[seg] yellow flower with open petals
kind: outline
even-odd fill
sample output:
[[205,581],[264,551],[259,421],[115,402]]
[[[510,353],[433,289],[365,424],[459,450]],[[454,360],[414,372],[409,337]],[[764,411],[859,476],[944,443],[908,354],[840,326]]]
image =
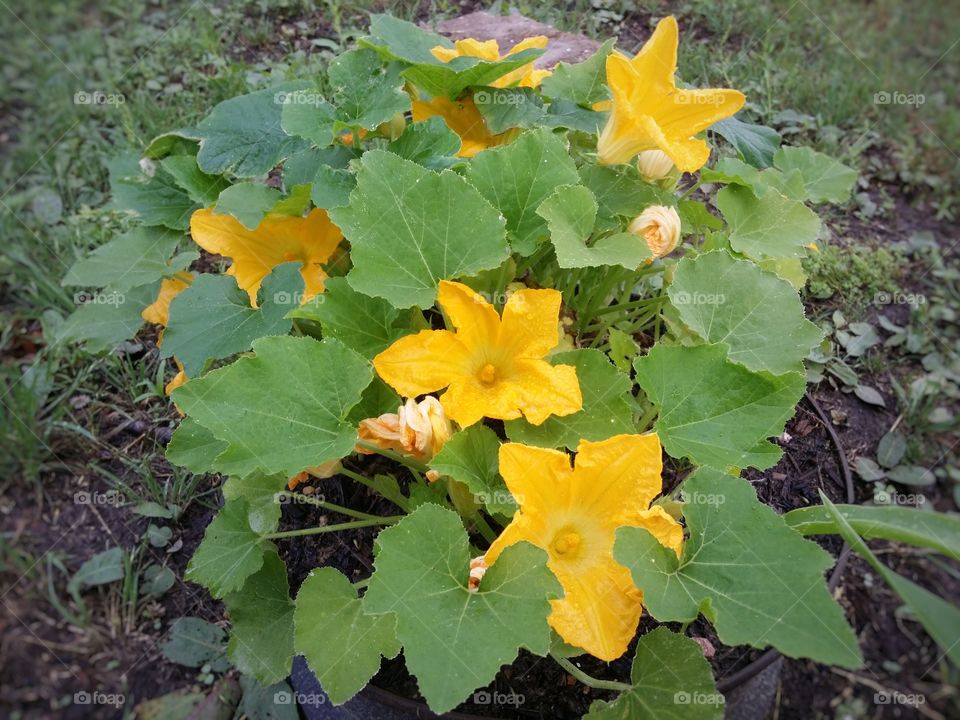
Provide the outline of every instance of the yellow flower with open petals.
[[[458,57],[474,57],[489,62],[495,62],[507,59],[511,56],[531,48],[545,49],[548,43],[547,36],[534,36],[526,38],[512,47],[505,55],[501,56],[498,42],[493,39],[484,41],[468,38],[456,41],[453,48],[438,46],[431,49],[431,53],[439,60],[446,63]],[[551,70],[534,68],[534,62],[530,62],[504,75],[489,84],[494,87],[503,88],[516,86],[534,88],[539,86],[543,79],[551,75]]]
[[247,292],[254,307],[261,282],[275,267],[285,262],[298,261],[302,263],[301,274],[305,284],[304,301],[323,291],[324,282],[327,276],[322,267],[331,257],[342,238],[342,234],[323,210],[314,209],[305,217],[278,215],[267,215],[256,229],[249,230],[230,214],[214,214],[212,208],[204,208],[194,212],[191,218],[191,235],[198,245],[209,252],[226,256],[233,261],[226,273],[235,277],[239,287]]
[[190,272],[177,272],[172,277],[163,279],[156,300],[142,311],[141,316],[145,321],[166,327],[169,321],[169,309],[172,299],[192,284],[193,276]]
[[564,597],[553,601],[549,623],[566,642],[608,662],[622,656],[636,631],[642,608],[642,594],[634,585],[629,570],[615,561],[612,554],[617,527],[643,527],[679,556],[683,540],[683,527],[660,507],[649,504],[661,491],[661,447],[657,434],[640,435],[619,435],[600,442],[580,441],[573,468],[567,453],[512,443],[502,444],[499,453],[500,472],[520,509],[486,554],[487,563],[492,565],[505,547],[527,540],[548,552],[548,566],[564,588]]
[[613,97],[610,116],[600,136],[597,147],[598,162],[605,165],[627,163],[640,152],[660,148],[682,172],[695,172],[708,161],[710,149],[707,143],[693,137],[715,123],[736,113],[744,105],[745,97],[739,91],[728,89],[685,90],[676,87],[674,76],[677,68],[678,25],[674,17],[669,16],[659,22],[652,36],[634,58],[630,59],[618,52],[611,53],[606,60],[607,81]]
[[582,409],[582,398],[575,368],[567,365],[552,365],[543,358],[559,343],[559,314],[561,295],[555,290],[524,289],[513,294],[506,303],[501,318],[491,304],[467,286],[456,282],[440,281],[438,303],[456,330],[426,330],[400,338],[372,360],[377,373],[402,396],[412,397],[448,388],[441,398],[441,404],[448,417],[465,427],[487,417],[508,420],[524,415],[529,422],[539,426],[551,415],[568,415]]

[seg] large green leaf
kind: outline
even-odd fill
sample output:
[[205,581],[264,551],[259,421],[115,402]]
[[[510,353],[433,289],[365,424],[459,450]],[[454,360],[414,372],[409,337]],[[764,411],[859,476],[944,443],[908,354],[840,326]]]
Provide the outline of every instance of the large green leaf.
[[446,125],[442,117],[434,116],[424,121],[408,124],[400,137],[390,143],[386,149],[402,157],[434,170],[442,170],[458,162],[456,155],[461,147],[460,137]]
[[611,39],[602,44],[595,54],[580,63],[572,64],[561,62],[554,67],[551,75],[542,81],[541,88],[544,95],[551,98],[564,98],[582,106],[591,107],[594,103],[608,99],[609,93],[606,84],[606,60],[616,42]]
[[180,240],[184,237],[182,233],[161,227],[136,227],[94,250],[90,255],[76,262],[68,271],[61,284],[65,286],[109,287],[120,292],[156,281],[177,271],[185,269],[198,255],[194,253],[183,253],[177,256],[174,263],[170,263],[170,257]]
[[282,160],[307,148],[307,141],[288,135],[280,125],[284,101],[289,94],[310,87],[307,81],[294,81],[258,91],[220,102],[196,128],[202,139],[197,159],[201,171],[213,174],[231,172],[240,177],[252,177],[265,174]]
[[473,98],[474,103],[481,115],[488,130],[494,134],[502,133],[512,128],[530,128],[542,123],[545,112],[542,99],[535,89],[527,87],[497,88],[485,86],[474,91]]
[[773,190],[767,191],[759,199],[752,188],[737,185],[732,185],[718,191],[715,202],[729,225],[729,239],[731,247],[736,251],[758,260],[770,257],[802,257],[805,253],[804,247],[817,239],[820,227],[820,221],[816,214],[799,201],[790,199]]
[[57,343],[82,341],[89,352],[97,352],[109,350],[121,342],[135,336],[143,325],[142,311],[156,300],[159,287],[159,281],[121,292],[107,289],[97,293],[79,292],[73,297],[80,307],[63,321],[54,331]]
[[253,343],[254,356],[243,357],[229,365],[192,380],[174,391],[173,398],[179,407],[229,446],[217,459],[218,466],[230,467],[232,474],[245,475],[258,469],[270,474],[282,472],[291,477],[305,468],[343,457],[350,452],[356,441],[356,431],[345,419],[372,378],[372,369],[367,361],[335,339],[326,339],[320,342],[308,337],[262,337]]
[[823,506],[814,506],[796,509],[785,514],[784,519],[792,528],[803,535],[839,534],[840,527],[834,517],[835,513],[840,513],[853,531],[866,540],[881,538],[933,549],[953,559],[960,560],[960,516],[905,507],[882,507],[839,504],[830,509]]
[[221,452],[227,448],[228,444],[214,437],[210,431],[191,418],[184,417],[172,435],[165,452],[166,458],[172,463],[186,468],[196,475],[208,472],[216,472],[215,459]]
[[208,360],[223,358],[249,349],[255,339],[270,335],[285,335],[290,331],[291,321],[285,316],[303,293],[303,280],[300,274],[300,263],[293,262],[280,265],[264,279],[259,294],[259,308],[251,308],[248,293],[239,288],[233,276],[204,274],[197,276],[193,283],[173,298],[170,304],[169,320],[160,350],[162,357],[177,356],[189,377],[195,377],[201,373]]
[[523,255],[529,255],[536,249],[539,240],[546,235],[546,222],[536,211],[541,203],[552,194],[558,185],[576,184],[579,179],[575,163],[568,154],[565,141],[550,131],[541,129],[524,133],[512,143],[486,150],[475,157],[467,168],[466,177],[504,216],[512,250]]
[[555,364],[575,365],[583,399],[583,408],[576,413],[562,417],[552,416],[539,426],[535,426],[522,419],[505,422],[507,435],[512,441],[542,447],[556,447],[565,446],[574,451],[582,438],[593,441],[603,440],[618,434],[635,432],[631,392],[632,384],[628,376],[617,369],[601,351],[589,349],[582,349],[555,354],[550,360]]
[[289,318],[309,320],[320,324],[325,337],[333,337],[365,357],[372,358],[410,330],[403,328],[400,322],[401,312],[381,298],[371,297],[353,289],[344,277],[337,277],[326,280],[324,293],[316,296],[303,305],[288,313]]
[[388,658],[396,656],[402,648],[396,636],[396,616],[392,614],[372,615],[364,614],[364,604],[357,596],[357,592],[346,577],[333,568],[322,567],[312,571],[303,583],[297,596],[294,619],[296,651],[303,656],[335,706],[344,703],[362,689],[379,669],[382,656]]
[[348,277],[353,288],[370,296],[383,297],[398,308],[431,306],[435,301],[439,280],[469,275],[499,266],[507,257],[503,218],[478,191],[460,176],[448,170],[437,174],[387,151],[371,150],[364,155],[356,189],[351,193],[349,206],[331,209],[330,216],[350,242],[353,267]]
[[456,513],[427,503],[378,536],[375,569],[363,602],[367,613],[397,613],[397,634],[402,643],[407,666],[417,679],[420,690],[434,712],[443,713],[452,709],[476,688],[491,682],[502,665],[512,662],[522,646],[536,655],[545,655],[550,648],[549,599],[560,595],[560,586],[546,566],[546,553],[524,542],[507,548],[485,575],[477,592],[468,590],[470,551],[467,535]]
[[204,206],[209,206],[214,204],[222,191],[230,186],[228,180],[220,175],[210,175],[200,170],[195,154],[169,156],[160,161],[161,167],[170,174],[177,183],[195,203]]
[[829,202],[834,203],[841,203],[848,200],[852,189],[857,179],[857,172],[834,158],[806,147],[781,147],[774,156],[773,165],[785,173],[797,171],[802,178],[806,199],[815,203]]
[[847,520],[844,514],[820,491],[821,500],[827,512],[835,523],[839,533],[855,552],[865,559],[902,599],[907,607],[954,664],[960,665],[960,608],[952,604],[886,567],[877,558]]
[[245,227],[250,230],[255,230],[260,224],[264,217],[277,203],[282,198],[279,190],[261,183],[247,182],[240,182],[226,188],[218,197],[214,210],[214,214],[228,214],[234,217]]
[[537,214],[546,220],[550,233],[550,238],[555,250],[558,265],[562,268],[579,268],[617,265],[634,270],[652,255],[646,241],[630,233],[618,233],[600,238],[591,245],[586,244],[593,230],[598,208],[595,198],[590,190],[580,185],[569,185],[560,187],[538,207]]
[[511,517],[517,509],[517,505],[499,473],[499,453],[500,442],[495,432],[482,424],[478,423],[452,435],[440,451],[430,462],[431,469],[465,484],[474,495],[476,500],[493,513],[498,513]]
[[762,270],[752,262],[736,260],[725,251],[715,251],[692,258],[684,258],[678,264],[667,293],[684,324],[709,343],[724,343],[728,348],[729,359],[753,370],[765,370],[775,374],[803,370],[802,361],[822,339],[822,331],[804,317],[804,309],[797,292],[788,282]]
[[804,374],[797,372],[775,375],[765,372],[752,372],[728,359],[724,347],[715,345],[687,347],[657,344],[646,356],[635,359],[636,379],[648,397],[660,409],[656,429],[665,449],[674,457],[690,457],[695,463],[724,468],[741,468],[751,466],[764,469],[775,464],[781,455],[781,450],[765,439],[780,434],[788,418],[792,416],[805,387]]
[[237,669],[265,685],[271,685],[285,679],[290,673],[293,658],[294,632],[293,620],[295,606],[290,598],[286,566],[274,550],[264,554],[262,568],[247,579],[241,590],[225,596],[224,601],[232,626],[228,649],[228,656]]
[[164,226],[177,230],[187,230],[192,212],[201,207],[163,166],[154,168],[152,175],[146,175],[140,168],[136,154],[126,154],[115,159],[108,164],[113,205],[118,209],[131,212],[136,215],[141,224],[149,226]]
[[694,640],[672,632],[667,627],[658,627],[644,635],[638,640],[631,671],[632,690],[626,691],[613,701],[594,701],[583,720],[721,720],[724,715],[724,696],[716,690],[710,665],[704,657],[702,647]]
[[272,543],[261,539],[259,534],[252,529],[249,522],[249,508],[246,501],[241,498],[227,502],[207,527],[202,541],[190,560],[184,578],[189,581],[198,583],[206,587],[215,598],[222,598],[226,595],[242,588],[248,577],[259,571],[263,565],[265,552],[273,549]]
[[689,534],[680,559],[643,528],[620,528],[617,533],[613,557],[630,569],[636,586],[643,591],[645,608],[660,622],[691,622],[701,613],[713,623],[721,641],[728,645],[746,644],[760,648],[772,645],[787,656],[809,658],[818,662],[852,668],[863,665],[855,634],[827,587],[823,573],[833,565],[833,558],[819,546],[798,536],[773,510],[759,501],[750,482],[710,468],[699,468],[683,485],[684,515]]
[[471,57],[458,57],[446,64],[434,57],[430,51],[433,47],[440,46],[450,48],[453,44],[444,37],[424,30],[412,23],[387,15],[374,15],[371,19],[369,36],[361,39],[360,44],[376,49],[385,58],[401,61],[407,65],[402,75],[432,95],[443,95],[452,99],[457,98],[467,87],[489,85],[498,78],[533,61],[543,53],[542,49],[531,48],[515,54],[502,61],[490,62]]
[[765,126],[744,122],[735,117],[730,117],[717,122],[711,127],[712,131],[720,135],[732,145],[746,162],[755,167],[762,168],[769,167],[772,163],[775,152],[781,142],[781,136],[773,129]]
[[650,205],[657,204],[671,206],[677,201],[672,194],[642,180],[636,167],[632,165],[613,167],[601,166],[588,163],[580,168],[581,183],[592,192],[598,205],[599,224],[605,227],[622,228],[622,218],[633,219]]

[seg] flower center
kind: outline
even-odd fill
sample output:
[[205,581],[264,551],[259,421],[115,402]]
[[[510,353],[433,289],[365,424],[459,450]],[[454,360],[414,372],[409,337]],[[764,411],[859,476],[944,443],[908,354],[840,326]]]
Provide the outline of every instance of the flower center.
[[487,363],[480,369],[479,378],[483,384],[489,386],[494,384],[497,379],[497,369],[493,364]]
[[558,532],[554,537],[552,544],[552,548],[556,554],[565,557],[570,557],[574,555],[581,544],[581,537],[577,532],[566,529]]
[[283,258],[285,262],[294,261],[300,259],[292,252],[288,252],[284,254]]

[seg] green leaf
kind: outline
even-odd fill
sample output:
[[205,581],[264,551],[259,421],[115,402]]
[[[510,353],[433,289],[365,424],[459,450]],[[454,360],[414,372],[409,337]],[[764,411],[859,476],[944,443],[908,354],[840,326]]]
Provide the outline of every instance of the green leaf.
[[360,156],[354,148],[338,144],[330,147],[306,149],[292,156],[285,161],[283,167],[283,180],[286,187],[312,183],[317,175],[319,168],[326,166],[332,169],[345,169],[351,160]]
[[245,499],[239,498],[225,504],[207,527],[202,541],[189,562],[184,578],[202,585],[208,589],[213,597],[220,599],[229,593],[239,590],[243,587],[248,577],[259,571],[263,564],[265,552],[273,547],[269,541],[261,541],[259,534],[251,528],[249,520],[249,506]]
[[716,690],[710,665],[704,657],[702,647],[694,640],[672,632],[664,627],[658,627],[640,637],[635,651],[631,672],[632,690],[626,691],[613,701],[594,701],[583,720],[721,720],[724,715],[724,696]]
[[554,67],[551,75],[542,81],[541,88],[544,95],[551,98],[563,98],[579,105],[589,107],[596,103],[610,98],[606,83],[606,60],[616,42],[610,38],[592,56],[577,64],[561,62]]
[[568,364],[575,365],[583,399],[583,408],[576,413],[564,417],[552,416],[539,426],[531,425],[523,419],[507,421],[505,427],[510,440],[540,447],[554,447],[565,446],[572,450],[576,448],[582,438],[596,442],[618,434],[636,432],[633,417],[631,390],[632,386],[629,376],[619,371],[600,350],[583,349],[554,354],[550,359],[553,364]]
[[168,264],[171,255],[183,237],[182,233],[159,227],[136,227],[94,250],[90,255],[76,262],[68,271],[61,284],[65,286],[109,287],[120,292],[156,281],[186,268],[198,255],[194,253],[184,253],[177,256],[175,265]]
[[248,293],[239,288],[233,276],[204,274],[197,276],[191,285],[173,298],[170,304],[169,321],[164,333],[164,341],[160,349],[161,358],[177,356],[189,377],[195,377],[201,373],[208,360],[222,358],[247,350],[256,339],[270,335],[285,335],[290,331],[291,321],[285,316],[303,293],[303,284],[299,261],[279,265],[264,280],[258,295],[259,305],[257,309],[251,308]]
[[120,547],[112,547],[95,555],[83,563],[77,571],[71,578],[68,584],[68,589],[73,595],[86,588],[111,583],[123,579],[124,575],[124,565],[123,552]]
[[452,43],[444,37],[423,30],[414,24],[386,15],[372,15],[369,36],[360,40],[360,44],[376,49],[381,55],[389,59],[402,61],[409,66],[401,73],[406,78],[432,95],[442,95],[455,100],[467,87],[489,85],[495,80],[510,72],[536,60],[544,51],[540,49],[531,48],[515,54],[503,61],[489,62],[472,57],[458,57],[446,64],[433,56],[429,49],[438,46],[452,48]]
[[363,419],[378,417],[382,414],[389,413],[396,413],[403,403],[400,397],[384,382],[379,377],[375,377],[363,392],[360,402],[352,408],[347,417],[349,423],[356,425]]
[[145,175],[139,166],[137,155],[127,154],[108,163],[113,206],[120,210],[132,212],[144,226],[165,226],[175,230],[187,230],[192,212],[200,207],[180,185],[174,177],[162,167],[155,168],[152,176]]
[[123,341],[134,337],[143,325],[142,311],[156,300],[159,289],[159,281],[121,292],[106,289],[98,293],[76,293],[74,299],[82,305],[56,329],[56,343],[83,341],[86,349],[90,352],[108,351]]
[[624,373],[629,373],[632,368],[632,364],[639,351],[638,345],[631,335],[616,328],[610,328],[608,332],[609,355],[617,369]]
[[543,124],[550,127],[567,128],[590,134],[598,134],[605,122],[607,117],[606,113],[585,109],[568,100],[559,98],[552,101],[547,109],[547,113],[542,119]]
[[643,590],[645,607],[658,622],[691,622],[701,613],[715,625],[719,639],[727,645],[747,644],[760,649],[771,645],[787,656],[809,658],[822,663],[852,668],[863,665],[855,634],[845,619],[841,607],[832,599],[823,575],[834,562],[830,555],[814,543],[799,537],[773,510],[759,501],[750,482],[710,468],[700,468],[683,483],[684,515],[690,538],[685,542],[681,559],[642,528],[619,528],[613,557],[631,570],[636,586]]
[[847,201],[858,176],[857,172],[834,158],[806,147],[781,147],[774,156],[773,165],[785,173],[797,171],[802,178],[806,199],[814,203],[842,203]]
[[805,507],[788,512],[783,516],[786,523],[804,536],[830,534],[839,534],[839,527],[834,517],[834,511],[841,514],[846,522],[858,535],[867,540],[880,538],[933,549],[955,560],[960,560],[960,517],[952,514],[922,511],[917,509],[904,507],[878,507],[837,504],[832,511],[822,506]]
[[199,169],[195,153],[186,155],[178,155],[164,158],[160,164],[195,203],[206,207],[214,204],[222,191],[229,187],[229,182],[220,175],[210,175]]
[[847,520],[843,513],[820,491],[822,503],[834,521],[840,534],[853,550],[869,563],[902,599],[907,607],[939,646],[955,665],[960,664],[960,609],[936,595],[891,570],[878,560]]
[[398,326],[401,313],[383,298],[371,297],[353,289],[344,277],[334,277],[326,280],[324,293],[316,296],[306,303],[289,312],[287,317],[320,323],[325,337],[334,337],[351,349],[370,359],[384,350],[396,340],[410,331]]
[[550,239],[554,247],[559,268],[578,268],[617,265],[634,270],[652,255],[645,241],[629,233],[620,233],[600,238],[591,245],[586,244],[593,230],[597,212],[597,203],[590,190],[580,185],[569,185],[560,187],[537,208],[536,213],[545,220],[549,229]]
[[431,469],[465,484],[474,495],[477,502],[481,503],[491,512],[511,517],[517,509],[517,505],[498,472],[500,442],[495,432],[482,424],[476,424],[452,435],[440,451],[429,463]]
[[[300,720],[299,706],[296,698],[288,682],[282,681],[265,687],[248,675],[240,675],[239,683],[242,689],[242,698],[237,713],[232,717],[242,717],[251,720]],[[183,720],[201,720],[190,717]],[[176,720],[166,718],[162,720]]]
[[280,190],[258,183],[250,182],[242,182],[228,187],[219,195],[214,210],[214,214],[227,214],[233,216],[247,229],[254,230],[259,226],[265,214],[271,210],[281,198]]
[[186,468],[196,475],[208,472],[216,472],[215,459],[221,452],[227,448],[228,444],[215,438],[208,430],[191,418],[185,416],[174,432],[167,446],[165,454],[167,460],[173,464]]
[[487,571],[476,593],[468,589],[470,551],[468,538],[457,513],[426,503],[395,525],[382,531],[376,541],[375,571],[363,602],[367,613],[397,613],[397,634],[402,643],[407,666],[417,679],[420,691],[436,714],[451,710],[476,688],[491,682],[503,664],[512,663],[521,647],[543,657],[550,649],[549,599],[558,596],[562,589],[546,566],[546,552],[525,542],[509,547]]
[[901,484],[912,486],[927,486],[936,483],[936,476],[928,469],[922,466],[914,465],[901,465],[887,471],[886,476],[888,480]]
[[181,154],[196,154],[200,137],[195,128],[178,128],[154,137],[143,152],[144,157],[152,159],[159,159],[169,155]]
[[789,199],[775,191],[769,191],[759,199],[751,188],[740,186],[729,186],[717,192],[716,203],[729,225],[729,238],[732,249],[758,260],[770,257],[801,257],[805,255],[805,246],[817,240],[821,222],[815,213],[798,201]]
[[225,503],[241,498],[247,502],[249,510],[248,520],[251,528],[256,533],[263,534],[276,531],[281,514],[281,504],[284,500],[280,492],[286,489],[287,477],[281,474],[267,475],[260,473],[253,473],[244,477],[229,477],[222,487]]
[[324,99],[316,88],[302,89],[283,95],[282,99],[281,124],[282,130],[289,135],[303,138],[310,141],[319,148],[324,148],[333,142],[338,126],[335,107]]
[[188,667],[198,668],[208,663],[219,660],[225,652],[225,632],[219,627],[198,617],[187,616],[178,618],[171,624],[168,638],[161,647],[161,652],[169,661]]
[[695,463],[723,468],[752,466],[762,470],[777,463],[782,451],[764,439],[782,432],[805,388],[804,374],[797,372],[775,375],[765,372],[752,372],[728,359],[722,346],[666,346],[658,343],[646,356],[635,360],[636,379],[648,397],[660,409],[656,429],[667,452],[674,457],[690,457]]
[[543,101],[535,89],[525,87],[505,88],[483,87],[474,90],[473,101],[483,118],[488,130],[492,133],[498,134],[512,128],[530,128],[540,123],[544,115]]
[[617,229],[622,227],[619,217],[624,217],[632,219],[638,215],[649,205],[656,204],[671,206],[675,203],[675,198],[669,193],[661,191],[655,186],[642,181],[635,166],[631,165],[615,168],[585,163],[580,169],[581,182],[595,195],[600,220]]
[[513,251],[529,256],[536,248],[541,238],[546,236],[546,223],[536,210],[544,200],[552,194],[557,186],[575,184],[579,179],[575,163],[569,155],[564,140],[547,129],[525,132],[512,143],[487,150],[477,155],[467,168],[466,177],[506,218],[506,226]]
[[202,171],[213,174],[231,172],[240,177],[252,177],[265,174],[284,159],[306,148],[304,139],[289,136],[280,125],[284,101],[288,94],[310,87],[306,81],[294,81],[258,91],[220,102],[197,127],[197,132],[202,138],[197,160]]
[[878,445],[877,452],[877,459],[880,465],[886,468],[892,468],[898,465],[905,455],[907,448],[907,441],[903,434],[896,431],[892,431],[886,433],[881,439]]
[[720,135],[732,145],[746,162],[755,167],[760,168],[769,167],[773,162],[774,154],[781,143],[781,137],[776,131],[766,126],[743,122],[735,117],[729,117],[716,123],[709,129]]
[[294,651],[294,604],[290,598],[286,567],[275,551],[264,554],[263,566],[244,583],[242,590],[225,596],[224,601],[232,626],[227,652],[230,659],[240,672],[250,675],[265,686],[284,680],[290,673]]
[[674,278],[668,289],[670,300],[685,325],[709,343],[721,343],[728,347],[728,358],[753,370],[765,370],[775,374],[803,370],[803,360],[822,339],[823,331],[805,318],[803,305],[797,292],[789,283],[761,270],[752,262],[736,260],[724,251],[716,251],[690,258],[684,258],[677,264]]
[[217,458],[217,463],[231,468],[232,474],[243,475],[259,469],[269,474],[282,472],[289,478],[306,468],[348,455],[356,441],[356,430],[344,420],[372,378],[372,369],[367,361],[332,337],[319,342],[308,337],[261,337],[253,343],[254,356],[243,357],[229,365],[192,380],[174,391],[173,399],[184,412],[209,429],[216,438],[229,443],[229,447]]
[[340,705],[356,695],[379,670],[382,656],[388,658],[396,657],[401,648],[396,636],[396,617],[392,613],[377,616],[364,614],[364,604],[357,596],[356,590],[345,576],[333,568],[321,567],[312,571],[303,583],[297,596],[294,620],[296,651],[303,655],[334,705]]
[[496,268],[506,259],[507,251],[503,219],[478,191],[460,176],[448,170],[438,174],[384,150],[371,150],[364,154],[356,189],[352,192],[349,206],[331,209],[330,216],[350,242],[354,266],[347,278],[356,290],[371,296],[382,297],[398,308],[434,305],[439,280],[472,275],[482,270]]
[[429,169],[442,170],[458,162],[457,154],[461,146],[461,141],[458,135],[448,127],[441,116],[433,116],[422,122],[409,123],[400,137],[390,143],[386,149],[406,159],[420,164]]
[[311,199],[318,208],[327,209],[348,205],[350,193],[356,185],[356,176],[347,170],[333,168],[325,165],[319,167],[313,180],[311,188]]

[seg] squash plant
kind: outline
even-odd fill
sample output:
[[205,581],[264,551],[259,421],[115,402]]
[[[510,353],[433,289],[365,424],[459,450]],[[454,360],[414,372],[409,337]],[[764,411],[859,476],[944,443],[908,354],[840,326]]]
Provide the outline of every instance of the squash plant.
[[[76,264],[63,281],[124,302],[88,302],[62,324],[59,336],[107,349],[149,322],[164,326],[159,351],[179,367],[168,389],[183,418],[168,447],[168,459],[193,471],[222,473],[224,501],[186,572],[224,602],[232,625],[229,655],[237,667],[268,685],[287,676],[295,653],[304,656],[334,703],[350,700],[400,650],[424,697],[436,713],[454,708],[524,650],[552,658],[583,683],[621,693],[615,701],[596,701],[586,717],[722,716],[722,701],[699,645],[681,632],[701,614],[714,624],[719,640],[854,669],[863,663],[856,638],[823,580],[834,559],[803,534],[837,533],[875,562],[860,537],[894,537],[957,556],[956,525],[948,517],[933,531],[910,510],[824,506],[779,516],[760,502],[741,470],[771,468],[783,454],[776,442],[805,390],[804,360],[824,339],[801,305],[802,256],[815,250],[821,221],[810,205],[847,200],[856,174],[844,165],[805,147],[780,147],[776,132],[733,118],[746,99],[735,89],[687,89],[675,80],[678,27],[668,16],[632,59],[607,43],[585,62],[535,69],[547,39],[533,37],[502,53],[496,42],[451,41],[383,14],[372,18],[369,35],[330,63],[326,76],[295,80],[222,102],[196,125],[155,138],[139,162],[116,163],[111,172],[115,202],[139,224]],[[373,574],[357,583],[330,567],[315,568],[293,597],[278,545],[367,526],[378,527]],[[362,484],[395,505],[395,515],[374,515],[295,492],[306,475]],[[935,639],[956,659],[957,609],[884,569]],[[644,610],[664,625],[637,640],[630,683],[588,677],[569,658],[587,653],[609,662],[626,653]],[[279,531],[282,503],[294,495],[348,520]],[[663,495],[662,452],[691,468],[680,485]],[[226,262],[224,273],[197,270],[198,247]],[[736,153],[708,165],[714,136],[723,136]]]

